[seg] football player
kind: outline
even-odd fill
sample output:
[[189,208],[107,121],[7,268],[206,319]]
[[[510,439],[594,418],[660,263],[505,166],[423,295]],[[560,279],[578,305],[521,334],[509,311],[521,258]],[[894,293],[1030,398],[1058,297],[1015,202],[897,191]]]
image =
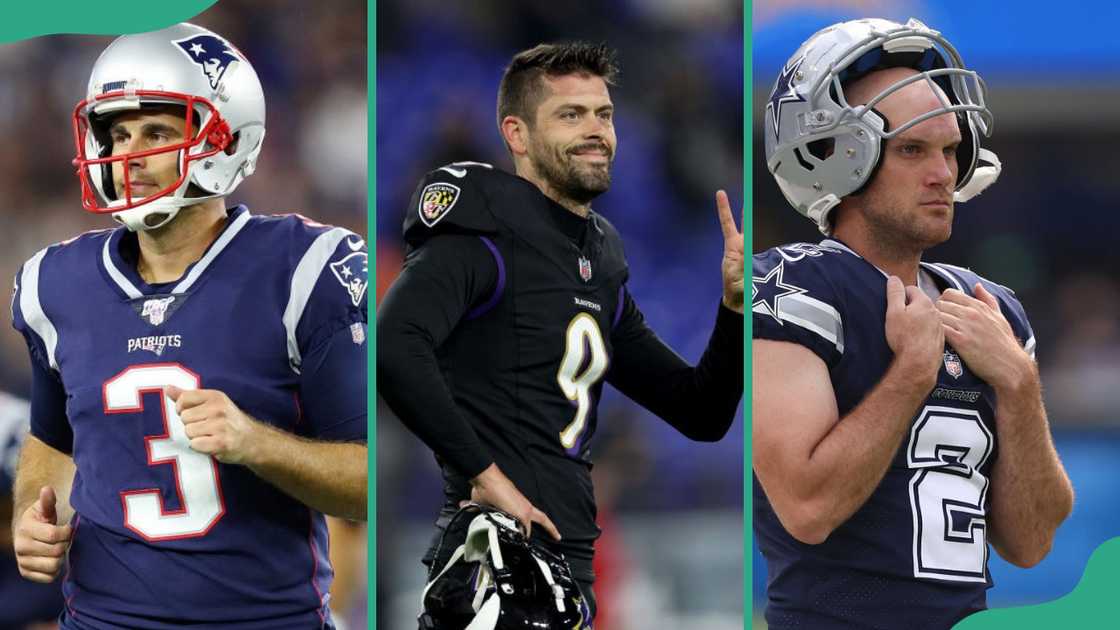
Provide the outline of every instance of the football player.
[[[617,140],[609,88],[616,72],[613,50],[601,46],[577,43],[539,46],[516,54],[500,81],[497,122],[516,169],[513,175],[481,163],[455,163],[432,170],[418,185],[403,223],[407,257],[401,274],[386,295],[378,315],[378,390],[393,410],[436,454],[445,480],[445,502],[436,526],[442,530],[463,501],[470,500],[508,512],[533,536],[565,555],[585,597],[593,603],[591,562],[597,530],[590,474],[590,442],[596,427],[596,408],[605,381],[694,440],[718,441],[732,424],[742,392],[743,237],[736,227],[725,193],[717,193],[718,213],[724,236],[722,300],[713,306],[715,325],[700,364],[691,367],[653,334],[627,287],[628,271],[619,234],[607,219],[590,208],[593,200],[609,188]],[[439,536],[438,531],[424,562],[430,564]]]
[[941,34],[912,19],[906,25],[872,18],[832,25],[809,38],[783,68],[765,110],[764,128],[767,165],[790,204],[828,237],[818,244],[793,243],[754,255],[752,272],[754,529],[769,570],[766,618],[772,629],[945,628],[987,604],[989,542],[1006,560],[1026,568],[1039,562],[1049,551],[1056,528],[1071,511],[1072,488],[1053,445],[1041,396],[1032,328],[1015,293],[966,269],[923,261],[923,251],[950,238],[955,201],[966,201],[996,179],[1000,161],[979,145],[993,125],[982,82]]
[[[224,200],[254,169],[265,132],[265,101],[259,79],[246,57],[225,39],[193,24],[180,24],[163,30],[117,38],[98,58],[74,118],[83,207],[112,216],[122,227],[92,232],[43,249],[23,265],[15,280],[14,325],[25,336],[32,360],[31,432],[21,454],[15,493],[14,546],[22,575],[34,581],[51,581],[65,568],[62,628],[175,628],[187,625],[227,628],[329,628],[333,625],[327,596],[331,578],[324,513],[363,521],[366,514],[366,250],[362,238],[342,228],[320,225],[297,215],[257,216]],[[71,492],[65,492],[71,463],[77,464]]]

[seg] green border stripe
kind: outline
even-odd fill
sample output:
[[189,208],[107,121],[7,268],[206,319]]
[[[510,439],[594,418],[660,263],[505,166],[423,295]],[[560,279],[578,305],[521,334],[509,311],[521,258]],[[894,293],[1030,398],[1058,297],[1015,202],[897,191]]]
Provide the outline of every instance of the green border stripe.
[[[369,628],[377,628],[377,462],[376,449],[377,421],[376,366],[377,336],[375,331],[366,335],[370,343],[367,356],[368,368],[367,394],[368,398],[368,477],[367,534],[367,611]],[[368,0],[367,5],[367,126],[368,150],[367,191],[368,250],[375,255],[370,266],[375,275],[373,296],[367,288],[367,299],[376,302],[376,262],[377,226],[376,215],[377,183],[377,139],[376,61],[377,39],[376,0]]]
[[[1104,543],[1094,552],[1089,560],[1083,577],[1071,593],[1057,600],[1036,605],[1013,608],[995,609],[972,615],[954,627],[959,630],[1063,630],[1067,628],[1117,628],[1115,585],[1117,567],[1120,563],[1120,539],[1115,538]],[[1096,621],[1095,625],[1082,625],[1088,621]]]
[[78,2],[73,0],[55,0],[36,3],[5,7],[4,19],[0,21],[0,44],[37,36],[61,33],[103,35],[124,34],[155,30],[190,19],[215,4],[218,0],[179,0],[164,2],[154,2],[150,0],[114,0],[109,3]]
[[[744,628],[751,628],[753,624],[753,554],[752,550],[753,532],[753,480],[751,432],[751,392],[752,370],[751,343],[753,324],[751,317],[744,317],[745,334],[744,339],[744,413],[743,445],[744,459],[743,467],[744,573]],[[743,23],[744,56],[743,81],[743,216],[742,229],[744,237],[744,250],[753,248],[753,101],[752,0],[744,0]]]

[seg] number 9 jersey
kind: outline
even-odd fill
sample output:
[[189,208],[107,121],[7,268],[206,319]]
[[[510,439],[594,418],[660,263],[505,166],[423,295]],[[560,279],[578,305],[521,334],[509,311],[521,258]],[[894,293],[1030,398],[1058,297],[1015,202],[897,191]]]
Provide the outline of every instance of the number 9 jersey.
[[231,208],[224,230],[177,282],[149,285],[137,274],[138,236],[122,228],[88,233],[38,252],[19,271],[13,304],[13,324],[25,336],[32,357],[33,379],[31,433],[44,443],[73,457],[77,470],[70,499],[77,515],[63,585],[67,603],[63,628],[169,628],[181,626],[235,628],[323,627],[330,623],[328,593],[331,577],[324,517],[241,466],[225,464],[191,449],[173,402],[162,393],[165,387],[220,390],[248,415],[290,433],[316,440],[366,441],[366,316],[367,256],[364,240],[347,230],[317,224],[297,215],[252,217],[246,207]]
[[[867,501],[820,545],[807,545],[796,540],[783,528],[756,477],[754,484],[754,526],[758,544],[768,564],[769,601],[765,615],[771,628],[855,629],[947,628],[970,613],[986,608],[986,591],[992,584],[987,568],[986,515],[990,505],[990,472],[998,454],[993,389],[974,374],[948,343],[936,385],[917,412],[888,471]],[[818,245],[799,243],[770,249],[753,257],[753,338],[799,343],[814,352],[827,365],[841,420],[878,384],[894,358],[885,338],[886,275],[840,242],[829,238]],[[952,287],[972,296],[972,287],[979,281],[999,300],[1002,312],[1026,351],[1034,356],[1034,336],[1021,305],[1012,292],[965,269],[942,264],[921,263],[921,273],[943,291]]]
[[[586,219],[553,202],[528,180],[476,163],[455,163],[429,173],[416,189],[403,225],[407,251],[403,270],[381,303],[378,318],[378,390],[402,422],[438,455],[445,480],[445,503],[437,526],[442,528],[470,493],[469,480],[494,463],[557,526],[564,540],[556,546],[567,557],[576,580],[591,581],[592,546],[599,533],[590,474],[590,441],[596,429],[596,409],[605,381],[695,439],[718,439],[732,422],[742,389],[742,317],[721,307],[704,365],[694,370],[654,335],[626,288],[628,271],[619,234],[605,218],[591,211]],[[532,528],[534,536],[551,545],[540,526]]]

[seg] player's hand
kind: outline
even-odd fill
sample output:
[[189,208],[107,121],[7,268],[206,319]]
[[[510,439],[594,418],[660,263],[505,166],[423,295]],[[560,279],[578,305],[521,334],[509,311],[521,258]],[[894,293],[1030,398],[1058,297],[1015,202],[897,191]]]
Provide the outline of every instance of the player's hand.
[[512,482],[495,464],[491,464],[488,468],[471,480],[471,501],[498,509],[512,516],[521,526],[526,537],[530,536],[532,523],[539,523],[555,541],[562,540],[559,532],[547,515],[533,505],[517,488]]
[[724,249],[721,267],[723,286],[723,304],[728,308],[740,314],[744,314],[744,237],[742,233],[736,226],[727,194],[722,189],[716,192],[717,210],[724,240]]
[[224,463],[248,465],[253,463],[257,441],[255,437],[259,432],[260,424],[243,412],[222,391],[205,389],[185,390],[169,385],[165,390],[166,395],[174,402],[192,449],[214,457]]
[[955,289],[946,290],[936,304],[947,340],[976,375],[997,389],[1016,386],[1034,371],[1033,361],[1017,340],[1009,323],[1002,314],[998,300],[978,282],[973,289],[975,298]]
[[930,298],[916,286],[905,286],[897,276],[889,276],[886,286],[887,302],[885,324],[886,339],[897,360],[906,362],[907,367],[926,384],[933,387],[942,363],[945,338],[939,314]]
[[53,488],[45,486],[40,489],[39,498],[23,512],[15,523],[13,535],[13,545],[20,574],[25,578],[34,582],[47,583],[51,582],[59,575],[72,535],[72,527],[68,525],[57,525],[56,497]]

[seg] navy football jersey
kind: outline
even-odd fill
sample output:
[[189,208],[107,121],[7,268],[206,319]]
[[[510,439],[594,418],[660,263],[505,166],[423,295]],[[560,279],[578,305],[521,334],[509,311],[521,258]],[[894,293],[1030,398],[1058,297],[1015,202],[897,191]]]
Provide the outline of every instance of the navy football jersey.
[[[771,628],[855,629],[947,629],[967,614],[986,608],[986,591],[990,586],[985,520],[990,504],[990,472],[998,454],[993,389],[974,374],[948,343],[936,385],[916,415],[887,473],[865,504],[818,546],[799,543],[783,528],[756,477],[754,484],[754,529],[768,568],[768,602],[766,617]],[[878,384],[894,358],[885,338],[886,274],[836,240],[824,240],[818,245],[799,243],[770,249],[753,257],[752,302],[754,338],[798,343],[815,353],[827,366],[841,419]],[[979,281],[1000,301],[1001,309],[1025,349],[1033,355],[1035,339],[1023,309],[1013,292],[960,267],[922,262],[921,269],[942,291],[952,287],[972,296],[972,287]]]
[[74,459],[77,469],[70,501],[77,514],[63,585],[67,605],[64,628],[173,628],[187,624],[219,628],[319,628],[329,623],[328,590],[331,579],[324,517],[241,466],[224,464],[191,449],[173,403],[161,393],[165,386],[220,390],[249,415],[291,433],[319,440],[364,441],[366,434],[366,319],[367,255],[364,240],[347,230],[317,224],[296,215],[260,218],[241,206],[231,210],[223,232],[177,282],[148,286],[136,271],[137,237],[122,228],[92,232],[42,250],[21,267],[13,304],[14,325],[27,339],[39,380],[56,383],[59,405],[37,393],[33,398],[31,433]]

